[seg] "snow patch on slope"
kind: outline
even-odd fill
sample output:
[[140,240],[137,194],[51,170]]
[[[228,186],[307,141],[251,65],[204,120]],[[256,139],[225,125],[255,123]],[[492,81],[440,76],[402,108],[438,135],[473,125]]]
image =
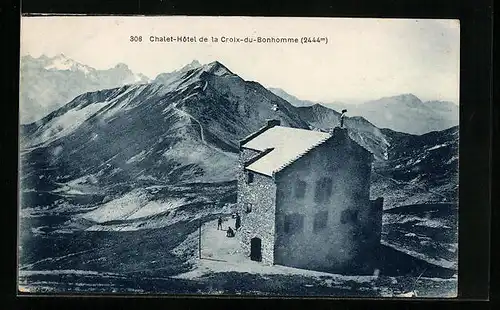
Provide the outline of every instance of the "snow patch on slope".
[[83,215],[83,218],[99,223],[104,223],[110,221],[116,220],[137,219],[165,212],[176,208],[185,204],[185,200],[181,198],[169,198],[168,200],[156,201],[151,201],[149,196],[145,191],[138,189],[130,192],[121,197],[108,202],[97,208]]
[[429,150],[433,150],[444,147],[448,144],[439,144],[441,145],[437,145],[432,147],[427,150],[431,151]]
[[146,205],[142,206],[139,210],[127,217],[127,219],[137,219],[173,210],[185,204],[187,200],[183,199],[170,198],[169,200],[163,201],[149,201]]
[[128,164],[136,162],[140,162],[140,161],[144,160],[147,154],[148,153],[144,150],[139,153],[133,156],[125,162]]
[[41,133],[39,137],[30,142],[30,146],[47,143],[58,139],[71,133],[92,116],[109,103],[107,102],[97,102],[82,108],[76,107],[57,117],[51,120],[39,129]]

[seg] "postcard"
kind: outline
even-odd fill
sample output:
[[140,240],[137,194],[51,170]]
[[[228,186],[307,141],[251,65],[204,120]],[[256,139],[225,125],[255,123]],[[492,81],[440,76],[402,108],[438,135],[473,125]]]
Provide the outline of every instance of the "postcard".
[[22,16],[21,20],[19,151],[18,294],[137,294],[251,296],[396,297],[405,298],[456,297],[458,280],[458,182],[460,25],[458,20],[345,18],[138,16]]

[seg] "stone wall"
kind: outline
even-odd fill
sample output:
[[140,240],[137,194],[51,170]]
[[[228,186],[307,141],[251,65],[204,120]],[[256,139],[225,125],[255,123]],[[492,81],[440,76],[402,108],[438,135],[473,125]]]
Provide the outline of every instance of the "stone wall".
[[[240,153],[238,175],[237,174],[238,188],[237,200],[239,213],[241,217],[241,227],[238,233],[242,234],[242,247],[250,260],[250,243],[252,238],[256,237],[261,239],[261,244],[262,262],[265,264],[274,264],[274,258],[275,218],[275,207],[276,187],[274,181],[271,177],[265,176],[257,173],[253,173],[254,177],[252,184],[247,184],[247,175],[248,171],[244,168],[244,162],[260,152],[250,150],[242,149]],[[251,205],[251,211],[247,214],[247,206]]]
[[[366,226],[373,229],[374,222],[369,220],[373,213],[369,197],[370,178],[372,155],[358,146],[355,142],[347,138],[347,131],[337,132],[338,137],[334,137],[311,151],[276,175],[277,194],[275,263],[300,268],[348,273],[353,261],[361,255],[369,255],[367,243],[374,242],[375,238],[361,238],[360,232],[367,232]],[[304,220],[301,228],[294,232],[285,232],[285,222],[286,216],[292,214],[300,214]],[[316,192],[319,181],[324,178],[332,179],[331,194],[321,202],[316,197]],[[305,183],[304,195],[297,197],[298,188],[297,184],[299,180]],[[314,226],[315,219],[326,222],[324,227],[315,231]]]

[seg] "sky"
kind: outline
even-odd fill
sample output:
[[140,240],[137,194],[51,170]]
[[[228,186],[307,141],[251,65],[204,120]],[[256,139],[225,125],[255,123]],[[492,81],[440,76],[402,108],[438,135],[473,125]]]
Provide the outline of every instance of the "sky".
[[[301,99],[324,102],[343,101],[347,103],[354,103],[411,92],[422,100],[445,100],[459,103],[459,66],[460,28],[458,20],[338,18],[216,17],[160,17],[46,16],[32,17],[23,17],[21,21],[21,54],[36,57],[43,55],[51,57],[61,54],[97,69],[107,69],[119,63],[126,63],[132,71],[142,73],[151,78],[161,73],[173,71],[196,59],[203,64],[217,60],[244,79],[258,82],[267,87],[278,87]],[[288,38],[315,37],[327,38],[328,42],[302,44],[284,43],[212,43],[210,37],[229,37],[273,37]],[[209,42],[183,43],[149,42],[150,36],[173,36],[206,37]],[[142,36],[142,42],[130,42],[130,36]]]

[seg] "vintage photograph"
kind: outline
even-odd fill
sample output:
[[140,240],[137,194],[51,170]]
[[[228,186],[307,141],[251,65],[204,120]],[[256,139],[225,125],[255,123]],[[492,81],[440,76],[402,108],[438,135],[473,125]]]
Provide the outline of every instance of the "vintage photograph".
[[18,294],[128,294],[278,296],[457,298],[458,274],[459,75],[460,29],[459,20],[350,18],[133,16],[22,16],[21,21],[19,119]]

